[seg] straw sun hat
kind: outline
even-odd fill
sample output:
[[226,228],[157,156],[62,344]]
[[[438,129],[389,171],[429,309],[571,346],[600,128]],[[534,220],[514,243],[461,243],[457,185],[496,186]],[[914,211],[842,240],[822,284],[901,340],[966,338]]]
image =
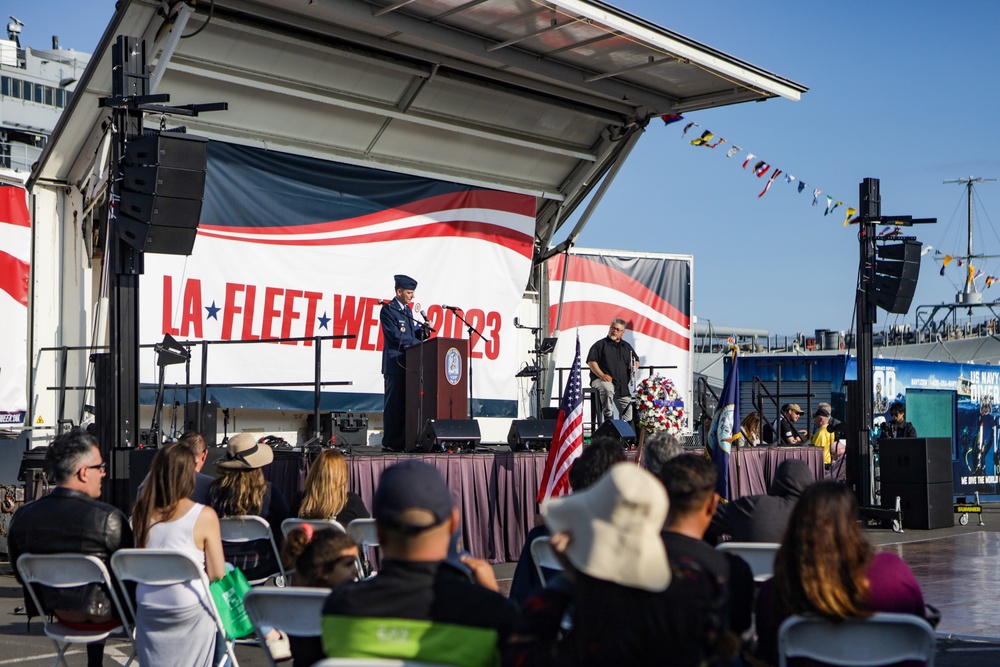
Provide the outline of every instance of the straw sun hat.
[[594,578],[633,588],[656,592],[666,590],[671,578],[666,551],[660,534],[667,516],[669,504],[664,487],[654,476],[631,463],[619,463],[591,487],[564,497],[550,500],[541,509],[551,534],[566,532],[572,537],[564,555],[574,568]]
[[269,465],[273,460],[274,454],[272,448],[264,444],[260,444],[251,433],[240,433],[229,439],[226,457],[216,463],[216,468],[233,469],[255,469]]

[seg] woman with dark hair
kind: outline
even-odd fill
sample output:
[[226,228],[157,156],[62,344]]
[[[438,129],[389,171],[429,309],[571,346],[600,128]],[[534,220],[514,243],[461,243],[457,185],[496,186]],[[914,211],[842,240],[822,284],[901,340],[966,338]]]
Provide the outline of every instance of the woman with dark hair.
[[[158,450],[152,461],[149,476],[133,509],[132,520],[137,546],[141,548],[178,550],[188,554],[204,565],[210,580],[219,580],[225,575],[225,568],[218,516],[213,509],[188,499],[195,487],[195,455],[191,445],[175,441]],[[182,583],[157,586],[138,583],[136,594],[136,652],[140,663],[145,666],[168,665],[212,665],[215,657],[216,627],[201,579]]]
[[[315,530],[309,523],[288,531],[281,553],[282,561],[286,568],[295,570],[293,581],[294,586],[322,588],[332,588],[356,579],[358,573],[356,565],[359,554],[358,546],[349,536],[333,528]],[[325,658],[321,638],[288,636],[294,662],[293,667],[307,667]]]
[[804,491],[790,518],[787,530],[776,557],[774,578],[763,585],[757,601],[758,656],[770,665],[778,664],[777,637],[779,627],[786,618],[795,614],[816,614],[834,622],[854,618],[865,618],[876,612],[908,613],[925,618],[925,604],[920,588],[911,570],[897,555],[889,552],[876,552],[859,525],[856,501],[850,489],[839,482],[825,481],[811,485]]
[[367,518],[371,517],[360,496],[348,490],[348,470],[346,461],[341,453],[334,449],[326,449],[314,460],[309,469],[296,513],[298,517],[308,519],[335,520],[345,527],[355,518]]

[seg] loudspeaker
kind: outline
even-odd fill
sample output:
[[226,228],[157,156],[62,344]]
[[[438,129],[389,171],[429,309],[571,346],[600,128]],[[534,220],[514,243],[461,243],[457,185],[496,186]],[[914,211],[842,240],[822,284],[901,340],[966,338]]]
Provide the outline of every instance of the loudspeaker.
[[409,447],[406,451],[420,451],[441,452],[447,450],[475,448],[481,442],[481,431],[477,420],[454,420],[428,419],[418,438],[415,446]]
[[953,482],[952,451],[952,439],[944,437],[936,438],[884,438],[879,440],[879,455],[880,479],[883,484],[920,484]]
[[891,509],[895,507],[895,498],[899,496],[902,514],[902,524],[904,528],[927,530],[954,526],[953,487],[951,481],[922,484],[911,484],[881,483],[881,499],[882,507]]
[[149,472],[152,460],[157,450],[156,448],[112,448],[112,454],[115,461],[113,468],[116,472],[110,476],[110,485],[114,487],[114,504],[125,512],[130,513],[138,494],[138,488]]
[[123,173],[123,187],[117,222],[119,234],[124,241],[137,250],[149,253],[191,255],[199,223],[205,184],[207,161],[207,139],[174,132],[149,133],[129,140],[126,145]]
[[219,403],[214,400],[208,400],[206,404],[204,415],[199,416],[200,401],[192,401],[185,404],[184,409],[184,432],[195,431],[202,435],[208,447],[214,447],[217,443],[217,434]]
[[528,419],[524,420],[513,420],[507,438],[511,451],[528,451],[534,449],[540,449],[544,450],[549,448],[554,435],[556,420],[542,419]]
[[[363,446],[368,446],[368,433],[369,419],[367,413],[337,412],[320,414],[320,429],[322,446],[348,447]],[[307,438],[311,438],[315,430],[314,425],[314,414],[310,413],[307,417]]]
[[875,272],[869,293],[875,305],[891,313],[906,314],[909,310],[918,280],[920,264],[921,243],[916,241],[904,241],[899,243],[880,243],[876,245]]
[[559,412],[559,407],[542,407],[540,410],[540,419],[545,420],[557,420]]
[[629,422],[622,420],[605,420],[593,434],[592,439],[603,436],[613,437],[619,440],[626,446],[634,446],[636,442],[636,433]]

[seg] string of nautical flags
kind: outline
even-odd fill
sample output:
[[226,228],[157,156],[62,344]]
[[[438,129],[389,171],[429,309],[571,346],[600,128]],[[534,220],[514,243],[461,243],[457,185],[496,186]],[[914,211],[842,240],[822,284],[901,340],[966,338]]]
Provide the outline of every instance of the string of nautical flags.
[[[765,195],[776,181],[783,180],[786,184],[794,186],[799,194],[810,191],[810,185],[784,170],[770,164],[758,156],[731,143],[726,152],[726,157],[731,159],[743,152],[742,170],[749,170],[758,178],[767,177],[762,190],[757,196],[758,200]],[[725,138],[718,137],[712,132],[703,128],[697,123],[692,121],[685,124],[681,139],[685,139],[689,131],[695,128],[702,130],[701,134],[688,142],[693,146],[714,149],[728,142]],[[821,188],[811,188],[812,206],[818,206],[825,196],[825,206],[823,215],[827,216],[843,205],[843,201],[825,193]],[[845,211],[844,226],[858,223],[858,218],[854,217],[857,212],[856,208],[848,206]],[[684,120],[683,115],[667,114],[660,117],[667,126]]]
[[[941,258],[942,264],[940,271],[940,275],[944,277],[946,268],[954,260],[959,268],[964,266],[968,277],[974,282],[980,277],[984,275],[983,271],[975,266],[973,264],[943,253],[939,250],[934,250],[935,259]],[[1000,282],[1000,277],[991,275],[985,275],[985,287],[990,288],[993,283]],[[922,253],[923,255],[931,248],[927,246]]]

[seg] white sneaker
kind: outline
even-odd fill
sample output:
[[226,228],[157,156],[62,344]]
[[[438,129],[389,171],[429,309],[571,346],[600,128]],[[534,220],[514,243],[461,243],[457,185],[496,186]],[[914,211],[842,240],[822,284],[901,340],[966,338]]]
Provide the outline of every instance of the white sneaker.
[[283,632],[279,630],[279,636],[274,638],[265,640],[266,647],[275,662],[289,661],[292,657],[288,636]]

